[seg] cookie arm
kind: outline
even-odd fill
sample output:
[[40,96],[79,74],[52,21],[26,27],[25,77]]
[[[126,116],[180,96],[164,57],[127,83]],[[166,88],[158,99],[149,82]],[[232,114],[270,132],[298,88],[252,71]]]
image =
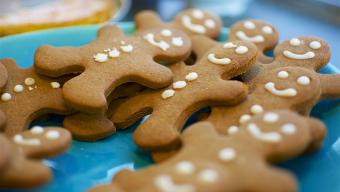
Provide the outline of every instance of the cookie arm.
[[149,10],[145,10],[147,11],[143,11],[137,14],[134,19],[135,21],[137,30],[140,31],[156,27],[165,27],[165,25],[162,21],[159,16],[156,12]]
[[192,37],[192,45],[193,51],[196,55],[198,60],[210,50],[215,46],[219,44],[218,43],[212,39],[208,37],[204,36],[197,36],[199,35]]
[[8,74],[6,69],[2,63],[5,62],[7,62],[7,58],[6,60],[4,59],[2,60],[0,60],[0,92],[2,92],[2,91],[6,85],[7,83],[8,78]]
[[319,74],[320,77],[322,89],[322,98],[326,99],[339,98],[340,98],[340,74]]
[[307,120],[310,127],[311,137],[311,143],[307,150],[307,152],[313,152],[317,150],[321,147],[323,141],[326,136],[326,129],[324,124],[319,120],[315,118],[309,118]]
[[97,38],[100,40],[108,41],[116,39],[124,35],[123,31],[117,26],[115,25],[106,25],[99,29],[97,33]]

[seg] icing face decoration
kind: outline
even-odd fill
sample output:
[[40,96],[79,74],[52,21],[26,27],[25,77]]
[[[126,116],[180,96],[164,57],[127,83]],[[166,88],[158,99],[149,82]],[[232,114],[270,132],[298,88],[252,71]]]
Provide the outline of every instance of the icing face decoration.
[[162,192],[194,192],[195,190],[194,186],[187,184],[181,184],[179,185],[174,183],[174,182],[171,177],[172,176],[164,175],[160,175],[154,179],[154,183],[157,188]]
[[[241,45],[239,46],[231,42],[228,42],[223,45],[224,50],[225,49],[234,49],[235,53],[239,55],[242,55],[248,53],[248,47]],[[208,54],[208,60],[212,63],[220,65],[226,65],[231,63],[231,59],[226,57],[222,58],[218,58],[215,53],[212,53]]]
[[132,52],[134,48],[132,44],[127,44],[123,41],[119,43],[121,44],[119,47],[119,49],[115,47],[106,49],[101,53],[98,53],[93,56],[93,57],[96,62],[103,63],[110,59],[111,58],[116,58],[120,56],[121,52],[127,53],[131,53]]
[[[246,30],[240,30],[235,33],[238,39],[246,41],[250,41],[254,43],[261,43],[265,41],[265,39],[264,35],[269,35],[273,34],[273,30],[271,26],[267,25],[261,26],[256,26],[256,24],[252,21],[245,21],[242,27]],[[261,34],[252,35],[254,36],[247,35],[246,31],[253,31],[260,27],[261,29],[262,30],[258,32]]]
[[[173,37],[173,33],[171,30],[167,29],[163,29],[160,33],[161,40],[157,40],[156,35],[152,33],[148,33],[142,37],[146,40],[146,41],[152,45],[161,49],[164,51],[166,51],[172,46],[178,47],[182,47],[184,44],[182,37]],[[168,39],[166,38],[171,38],[171,41],[169,42],[165,41]]]
[[204,12],[198,9],[195,9],[193,10],[187,14],[183,15],[181,19],[182,25],[187,29],[191,31],[200,34],[206,34],[208,29],[213,29],[215,28],[217,24],[216,23],[213,19],[207,18]]
[[[17,144],[22,145],[36,146],[41,145],[41,143],[40,139],[36,138],[24,138],[23,135],[19,134],[18,134],[13,137],[13,141]],[[54,130],[50,130],[45,133],[45,138],[46,138],[50,140],[55,140],[60,138],[60,134],[58,131]],[[30,131],[33,135],[37,135],[42,134],[46,131],[41,127],[39,126],[34,126]]]
[[[302,50],[307,50],[303,53],[297,53],[288,49],[284,50],[283,53],[284,56],[290,59],[299,60],[311,59],[315,57],[316,56],[314,51],[319,49],[321,48],[321,44],[320,42],[316,40],[309,42],[309,43],[297,38],[294,38],[289,41],[289,45],[293,47],[299,48],[300,47],[304,49]],[[308,50],[309,48],[309,52]]]

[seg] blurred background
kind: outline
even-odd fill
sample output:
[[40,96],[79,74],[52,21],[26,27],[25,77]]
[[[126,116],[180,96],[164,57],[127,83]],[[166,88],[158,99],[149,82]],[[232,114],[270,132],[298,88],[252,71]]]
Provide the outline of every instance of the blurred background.
[[213,12],[221,17],[226,27],[241,19],[252,18],[262,19],[274,24],[279,29],[281,41],[299,35],[315,35],[324,38],[331,46],[333,55],[331,61],[332,63],[340,68],[340,48],[340,0],[232,0],[0,0],[0,36],[5,36],[28,31],[67,26],[102,23],[105,22],[132,21],[135,14],[139,11],[145,9],[152,9],[157,11],[164,20],[169,20],[181,10],[186,8],[193,7],[204,9]]

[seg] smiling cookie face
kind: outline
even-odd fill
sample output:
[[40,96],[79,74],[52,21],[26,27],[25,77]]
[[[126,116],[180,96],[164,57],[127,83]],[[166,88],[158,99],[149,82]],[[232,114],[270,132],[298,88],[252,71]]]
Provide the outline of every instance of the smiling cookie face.
[[328,63],[330,56],[330,49],[327,43],[323,40],[319,38],[315,37],[307,37],[301,36],[303,37],[298,37],[287,40],[280,44],[275,48],[275,55],[276,59],[281,61],[290,65],[304,67],[313,69],[318,70],[322,67]]
[[197,9],[189,9],[176,16],[175,21],[177,23],[181,26],[182,26],[183,30],[188,31],[192,34],[201,35],[206,35],[210,37],[215,38],[219,35],[222,24],[221,20],[216,16],[208,12]]
[[278,33],[274,26],[270,24],[263,21],[257,20],[244,20],[246,21],[241,21],[235,24],[231,27],[229,40],[238,40],[249,41],[256,44],[257,47],[262,51],[270,50],[271,49],[275,46],[278,41]]

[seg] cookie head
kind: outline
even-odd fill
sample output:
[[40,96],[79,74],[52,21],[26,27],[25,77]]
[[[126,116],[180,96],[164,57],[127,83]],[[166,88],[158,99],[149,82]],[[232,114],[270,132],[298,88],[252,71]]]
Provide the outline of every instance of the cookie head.
[[176,16],[175,21],[177,23],[181,26],[184,30],[189,32],[189,34],[204,35],[209,36],[207,37],[215,38],[219,35],[222,24],[221,20],[216,16],[206,11],[205,11],[198,9],[188,9]]
[[157,53],[157,57],[166,57],[170,59],[175,59],[175,60],[180,57],[183,57],[183,55],[187,55],[190,53],[191,47],[191,42],[188,36],[184,33],[174,29],[164,28],[154,28],[149,30],[143,31],[140,35],[148,46],[151,47],[151,50],[156,52]]
[[246,20],[238,22],[231,27],[230,32],[229,39],[233,41],[234,40],[238,40],[249,41],[255,44],[259,49],[264,51],[272,49],[277,44],[279,35],[278,32],[274,26],[266,22],[258,20]]
[[320,85],[320,81],[317,75],[313,72],[307,69],[302,68],[298,67],[284,67],[273,70],[268,73],[263,75],[261,81],[257,86],[262,86],[263,90],[268,97],[276,99],[279,98],[286,100],[288,104],[294,104],[296,103],[301,104],[305,104],[308,102],[312,102],[319,98],[321,91]]
[[330,58],[330,49],[328,45],[325,41],[320,38],[316,37],[312,37],[300,36],[302,37],[297,37],[287,40],[280,44],[275,48],[275,58],[285,64],[289,64],[295,66],[310,68],[318,70],[328,63]]
[[270,111],[254,117],[245,125],[246,130],[247,134],[249,134],[251,138],[260,143],[261,148],[268,154],[270,158],[275,159],[283,159],[286,157],[290,157],[302,151],[310,145],[311,135],[308,125],[305,120],[305,118],[301,116],[296,113],[288,111]]

